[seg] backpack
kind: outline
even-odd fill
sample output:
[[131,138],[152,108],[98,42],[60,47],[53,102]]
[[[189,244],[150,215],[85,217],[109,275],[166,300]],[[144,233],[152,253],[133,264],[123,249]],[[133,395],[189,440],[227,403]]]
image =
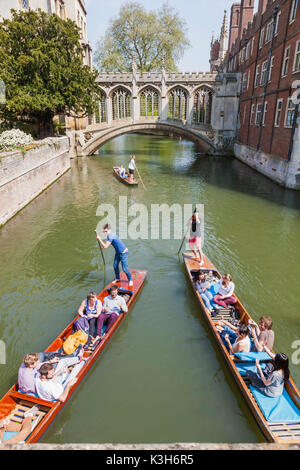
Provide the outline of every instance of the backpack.
[[81,316],[75,320],[73,324],[73,328],[74,332],[79,331],[81,331],[85,333],[85,334],[89,334],[89,321],[86,319],[88,318],[82,317]]
[[88,338],[88,334],[80,330],[77,330],[67,338],[63,344],[63,350],[67,355],[71,354],[76,350],[78,346],[83,345],[83,347],[86,343]]

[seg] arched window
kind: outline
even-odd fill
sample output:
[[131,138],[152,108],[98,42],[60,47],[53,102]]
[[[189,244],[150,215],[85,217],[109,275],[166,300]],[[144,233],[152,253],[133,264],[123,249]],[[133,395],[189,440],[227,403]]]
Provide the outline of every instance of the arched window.
[[211,123],[211,114],[212,94],[211,90],[205,87],[196,91],[194,95],[193,112],[193,122],[200,124],[206,124],[207,125]]
[[99,123],[106,122],[106,97],[104,93],[101,93],[101,95],[100,99],[98,103],[98,106],[95,113],[95,120],[97,124]]
[[117,120],[126,118],[131,117],[131,94],[126,90],[120,87],[121,88],[119,88],[113,92],[112,97],[113,120]]
[[158,92],[150,87],[143,90],[140,95],[140,115],[146,117],[154,117],[159,115],[159,99]]
[[169,96],[168,117],[172,119],[184,120],[186,119],[187,109],[187,94],[182,88],[178,87],[177,87],[170,92]]

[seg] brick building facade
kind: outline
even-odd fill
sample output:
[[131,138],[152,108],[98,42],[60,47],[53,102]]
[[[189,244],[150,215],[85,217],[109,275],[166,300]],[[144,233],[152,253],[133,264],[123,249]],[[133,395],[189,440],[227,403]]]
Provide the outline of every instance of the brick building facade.
[[298,124],[297,84],[300,87],[300,0],[259,0],[258,9],[254,15],[254,0],[242,0],[240,4],[232,4],[229,32],[229,48],[227,58],[227,68],[229,72],[240,72],[241,80],[239,115],[239,126],[235,151],[236,156],[268,176],[287,187],[300,188],[300,130]]

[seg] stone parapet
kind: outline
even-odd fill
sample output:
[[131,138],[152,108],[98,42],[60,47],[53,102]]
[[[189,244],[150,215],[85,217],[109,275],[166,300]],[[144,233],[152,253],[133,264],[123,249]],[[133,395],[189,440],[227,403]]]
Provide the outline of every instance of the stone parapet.
[[37,142],[37,146],[23,153],[19,150],[10,152],[4,152],[0,153],[0,226],[4,224],[56,180],[70,168],[69,137],[59,137],[57,138],[50,138]]
[[[212,82],[215,80],[217,73],[215,72],[172,72],[170,73],[165,73],[164,75],[166,82],[193,82],[197,81],[201,82],[205,82],[209,81]],[[133,73],[112,73],[100,73],[98,76],[96,81],[99,83],[123,83],[131,83],[133,79]],[[159,72],[144,72],[142,73],[137,73],[136,78],[137,82],[162,82],[163,74]]]
[[16,445],[8,445],[2,444],[0,450],[47,450],[92,450],[118,452],[119,451],[130,451],[135,452],[147,450],[146,451],[166,450],[175,452],[188,451],[192,453],[195,451],[214,450],[218,450],[222,451],[226,450],[230,451],[235,450],[264,451],[287,450],[300,450],[300,444],[283,444],[257,443],[187,443],[149,444],[118,444],[106,443],[104,444],[38,444],[24,445],[20,444]]

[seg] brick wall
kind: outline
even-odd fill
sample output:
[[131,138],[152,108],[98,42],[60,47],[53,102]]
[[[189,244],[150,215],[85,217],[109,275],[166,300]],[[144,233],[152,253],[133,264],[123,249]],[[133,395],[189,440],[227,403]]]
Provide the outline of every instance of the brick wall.
[[[240,102],[240,128],[238,136],[239,143],[279,158],[288,159],[291,145],[292,123],[287,117],[293,115],[288,110],[289,101],[294,91],[292,85],[295,80],[300,80],[300,0],[270,0],[260,2],[259,9],[253,20],[244,31],[242,37],[238,38],[230,51],[229,66],[232,71],[240,72],[243,76],[243,83]],[[276,31],[272,43],[273,13],[277,6],[278,14],[276,21]],[[265,115],[264,122],[260,121],[259,107],[263,105],[261,113]],[[277,106],[281,106],[280,118],[276,120]],[[299,62],[295,60],[299,40]],[[268,69],[268,54],[273,58]],[[284,66],[286,54],[288,54],[286,70]],[[267,75],[269,79],[265,87],[264,79]]]

